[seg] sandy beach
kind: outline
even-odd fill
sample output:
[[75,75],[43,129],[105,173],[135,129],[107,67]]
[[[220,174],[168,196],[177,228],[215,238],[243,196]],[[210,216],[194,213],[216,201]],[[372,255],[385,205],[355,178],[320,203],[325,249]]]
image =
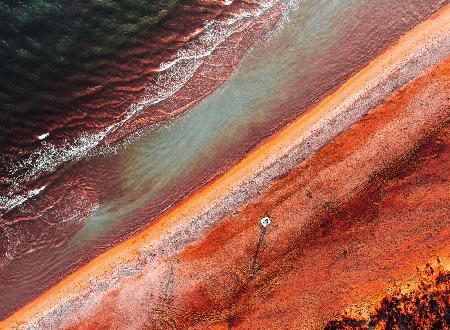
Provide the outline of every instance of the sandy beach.
[[[355,75],[340,88],[298,120],[268,139],[231,170],[167,212],[141,233],[99,256],[1,323],[0,328],[26,328],[35,326],[47,328],[118,328],[126,324],[136,328],[146,325],[157,328],[163,325],[196,326],[200,328],[223,327],[255,328],[255,324],[268,324],[268,328],[292,327],[304,328],[319,327],[347,305],[360,302],[361,297],[379,295],[397,278],[404,278],[436,255],[447,259],[450,252],[444,243],[450,229],[445,220],[437,227],[435,216],[445,219],[445,183],[436,183],[436,195],[425,199],[438,211],[432,216],[405,212],[403,219],[413,219],[395,226],[397,209],[409,209],[419,205],[420,196],[411,200],[411,205],[399,201],[399,190],[410,182],[411,195],[420,190],[413,178],[421,173],[449,178],[444,162],[448,157],[448,128],[443,128],[449,114],[448,94],[449,88],[450,6],[447,6],[403,37],[399,42]],[[385,209],[375,230],[372,223],[350,221],[345,230],[339,220],[346,211],[350,220],[358,217],[352,213],[358,203],[372,206],[374,193],[370,188],[385,169],[393,169],[394,175],[380,180],[388,185]],[[260,230],[258,220],[267,211],[274,220],[266,237],[258,263],[257,275],[249,279],[248,272]],[[403,158],[409,154],[427,155],[426,146],[435,143],[447,146],[431,160],[417,161],[417,166],[399,178],[398,171],[411,160]],[[286,289],[296,286],[301,293],[293,305],[285,306]],[[346,235],[362,232],[359,246],[346,247]],[[412,234],[425,225],[434,239]],[[334,307],[317,317],[325,301]],[[367,269],[363,264],[374,260],[381,260]],[[316,288],[326,280],[331,287]],[[281,312],[287,315],[279,320],[273,316]],[[368,286],[364,276],[370,276],[373,285]],[[278,275],[281,269],[287,269],[285,277]],[[408,244],[397,242],[405,236]],[[297,306],[306,306],[300,313]],[[331,274],[330,265],[336,265]]]

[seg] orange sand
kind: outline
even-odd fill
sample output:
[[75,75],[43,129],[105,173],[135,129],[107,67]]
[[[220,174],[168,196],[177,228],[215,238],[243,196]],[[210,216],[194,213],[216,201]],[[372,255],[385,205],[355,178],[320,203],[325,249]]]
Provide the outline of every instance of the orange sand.
[[[349,306],[367,298],[370,305],[397,281],[406,281],[416,268],[439,256],[448,260],[450,253],[448,242],[450,235],[448,183],[450,176],[448,167],[450,152],[449,127],[430,139],[427,135],[440,129],[439,125],[430,127],[423,132],[424,145],[419,149],[414,148],[396,162],[387,164],[355,195],[343,200],[333,200],[332,189],[338,194],[341,187],[354,178],[347,173],[364,171],[366,164],[351,161],[353,155],[377,133],[398,120],[408,109],[412,99],[427,86],[442,83],[447,94],[450,90],[450,59],[438,68],[389,100],[364,120],[323,149],[306,164],[277,182],[255,203],[243,209],[239,215],[214,230],[200,242],[187,248],[179,259],[187,263],[181,269],[194,268],[199,272],[206,272],[207,267],[220,267],[227,276],[241,269],[251,255],[244,242],[253,240],[253,247],[257,236],[252,221],[263,211],[268,211],[277,226],[267,235],[265,249],[260,256],[261,271],[253,281],[241,283],[242,289],[233,302],[233,328],[246,329],[308,329],[321,328],[326,321]],[[204,283],[196,283],[197,288],[185,293],[187,309],[207,291],[210,297],[216,285],[227,280],[217,274],[213,279],[209,277]],[[322,204],[322,209],[315,209],[319,221],[306,231],[295,232],[296,224],[312,205]],[[237,253],[237,261],[227,262],[229,256],[222,251],[235,245],[246,252]],[[397,137],[393,131],[390,137],[385,135],[383,147],[390,148]],[[197,327],[208,328],[218,321],[208,320]],[[328,180],[313,180],[311,176],[327,174]],[[330,187],[328,189],[314,184],[321,181]],[[441,104],[449,115],[448,101]],[[210,259],[204,269],[201,265],[204,259]],[[231,300],[227,292],[223,292],[224,300]],[[177,275],[179,282],[184,271],[180,270]],[[181,325],[188,322],[179,316]],[[226,283],[231,287],[236,278]],[[425,114],[429,109],[425,106],[421,109]],[[373,163],[373,159],[368,158],[366,163]],[[305,196],[308,190],[313,197]],[[404,144],[404,140],[399,138],[399,143]],[[315,203],[307,200],[322,200]],[[222,329],[228,325],[223,321]],[[219,308],[227,305],[218,303]],[[370,156],[370,149],[364,154]]]
[[[450,110],[446,98],[450,89],[450,58],[430,72],[411,83],[362,120],[288,175],[278,180],[256,200],[243,208],[214,228],[199,241],[190,245],[172,261],[174,269],[161,279],[163,286],[172,282],[173,290],[158,290],[158,281],[147,282],[140,276],[124,281],[120,287],[103,299],[100,308],[76,321],[71,329],[106,329],[127,327],[153,329],[195,326],[199,328],[228,327],[227,320],[231,319],[233,328],[254,329],[319,328],[337,313],[368,296],[369,308],[395,281],[408,279],[417,265],[422,266],[437,256],[449,258],[450,254],[447,242],[450,232],[447,206],[450,202],[448,195],[449,131],[448,127],[439,132]],[[254,278],[249,278],[249,268],[259,232],[257,220],[265,210],[274,218],[258,259],[259,268]],[[340,194],[346,187],[346,180],[357,185],[349,196]],[[361,181],[362,173],[374,166],[367,182]],[[302,221],[311,209],[313,222]],[[132,301],[124,299],[124,292],[131,293]],[[364,303],[358,311],[368,310]],[[383,150],[374,150],[374,146],[382,146]],[[160,299],[156,307],[150,303]],[[430,94],[434,100],[427,102]]]
[[348,81],[340,88],[307,114],[282,131],[272,137],[250,154],[232,170],[194,194],[188,199],[153,223],[143,232],[106,252],[83,267],[7,319],[0,323],[0,328],[12,328],[16,325],[29,322],[40,318],[48,311],[56,308],[61,303],[79,295],[90,289],[90,279],[95,278],[108,278],[113,272],[117,264],[125,264],[134,260],[139,254],[140,248],[150,242],[158,240],[164,232],[182,222],[189,215],[199,212],[208,206],[212,200],[220,199],[233,187],[240,182],[242,177],[257,170],[261,163],[266,163],[268,159],[277,159],[280,151],[307,132],[309,127],[319,122],[324,115],[331,111],[348,98],[376,80],[378,76],[394,63],[402,60],[406,55],[414,52],[419,49],[431,39],[446,31],[450,17],[450,7],[449,5],[432,18],[424,22],[401,39],[397,45],[378,58]]

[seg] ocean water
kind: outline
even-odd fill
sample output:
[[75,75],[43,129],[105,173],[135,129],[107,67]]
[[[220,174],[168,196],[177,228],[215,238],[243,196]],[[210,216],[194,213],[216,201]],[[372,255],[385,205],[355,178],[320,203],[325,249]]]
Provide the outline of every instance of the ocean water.
[[[1,230],[0,282],[6,293],[0,297],[0,316],[5,316],[102,251],[145,227],[159,214],[235,164],[265,138],[303,113],[384,50],[400,36],[438,9],[445,2],[416,0],[393,3],[389,1],[303,1],[269,2],[253,6],[236,3],[233,10],[227,6],[199,7],[187,3],[154,5],[150,22],[130,30],[125,37],[112,41],[104,37],[122,21],[143,19],[148,2],[81,2],[74,9],[61,3],[37,2],[32,7],[15,6],[16,14],[9,9],[10,20],[22,13],[24,25],[35,13],[52,28],[71,22],[54,34],[60,36],[71,35],[72,56],[57,65],[45,58],[32,60],[41,63],[52,73],[25,79],[30,85],[21,89],[12,83],[7,87],[15,91],[0,94],[7,99],[6,118],[1,120],[4,150],[7,155],[3,168],[4,209]],[[206,77],[194,80],[194,72],[205,63],[217,69],[226,62],[210,51],[223,49],[229,58],[238,52],[242,31],[264,24],[274,27],[247,54],[234,73],[221,82],[217,90],[182,113],[166,115],[165,110],[182,108],[189,96],[208,83],[208,76],[221,77],[216,71],[206,71]],[[107,144],[100,143],[109,136],[100,134],[112,126],[111,134],[120,132],[125,119],[138,100],[149,106],[145,116],[135,117],[146,124],[132,126],[131,134]],[[88,31],[103,27],[101,40],[80,42],[78,38],[91,40],[81,28],[84,15],[93,20]],[[73,78],[74,86],[53,90],[50,83],[66,76]],[[12,58],[15,68],[4,68],[7,77],[9,71],[26,72],[24,61]],[[46,111],[40,122],[39,103],[48,105],[54,110]],[[204,34],[197,29],[214,19],[223,23],[208,24]],[[51,17],[66,12],[66,16],[52,23]],[[86,137],[75,149],[71,148],[80,136]],[[184,85],[188,86],[186,94],[176,94]],[[19,30],[19,38],[27,39],[26,32]],[[182,17],[196,17],[187,24]],[[215,37],[205,43],[201,36]],[[46,45],[58,48],[49,38]],[[67,112],[60,107],[61,103],[69,105]],[[58,50],[53,50],[50,55],[58,58]],[[83,49],[91,54],[83,60]],[[26,93],[30,101],[21,104]],[[9,31],[6,37],[16,40]],[[161,102],[151,103],[162,95]],[[144,40],[155,42],[149,47]],[[140,75],[146,69],[150,75]],[[163,112],[159,118],[153,114]]]
[[[48,185],[39,181],[45,176],[83,158],[100,144],[112,143],[123,134],[131,132],[143,124],[135,117],[145,116],[146,125],[169,119],[196,101],[188,95],[174,102],[172,97],[188,82],[210,56],[211,52],[235,34],[250,27],[258,17],[269,9],[278,4],[278,0],[262,0],[253,2],[214,2],[201,5],[190,1],[182,2],[167,15],[165,8],[154,12],[158,19],[166,15],[165,19],[153,24],[153,29],[145,28],[136,31],[136,36],[123,37],[129,42],[120,46],[118,41],[112,44],[117,45],[114,52],[101,51],[99,40],[84,46],[82,41],[76,42],[76,52],[82,55],[85,49],[99,48],[92,58],[84,58],[79,61],[80,65],[72,64],[70,73],[53,67],[48,70],[60,72],[61,77],[55,75],[47,81],[39,78],[46,86],[36,87],[45,90],[43,99],[33,94],[32,88],[23,88],[26,94],[17,98],[14,110],[4,111],[8,119],[3,121],[3,140],[0,144],[0,187],[4,192],[0,198],[0,214],[5,214],[43,190]],[[118,24],[118,19],[110,19],[109,14],[94,8],[92,15],[98,15],[109,24],[94,24],[94,32],[103,27]],[[28,80],[22,80],[16,75],[11,79],[5,79],[5,85],[15,87],[11,82],[18,81],[21,86]],[[126,7],[117,9],[119,13],[129,18],[133,16]],[[20,62],[16,71],[34,75]],[[103,34],[98,39],[112,38],[116,41],[116,35]],[[85,31],[82,35],[89,39],[90,35]],[[31,101],[22,102],[30,94]],[[154,22],[155,17],[143,17]],[[7,100],[5,107],[15,102]],[[14,94],[7,91],[5,95]],[[123,30],[117,33],[122,36]],[[202,94],[193,97],[201,98]]]
[[0,142],[3,148],[11,140],[8,135],[29,130],[34,124],[33,119],[50,115],[54,112],[65,113],[68,109],[54,109],[47,103],[54,102],[65,104],[76,101],[76,94],[67,100],[58,100],[59,93],[96,86],[96,75],[111,62],[121,60],[116,57],[118,50],[132,46],[141,36],[151,34],[158,22],[172,11],[178,1],[173,0],[161,1],[145,1],[114,0],[110,1],[92,0],[57,1],[52,0],[29,0],[25,1],[1,1],[0,6],[0,19],[2,26],[0,33],[0,57],[2,61],[0,68],[0,95],[1,99],[0,124]]

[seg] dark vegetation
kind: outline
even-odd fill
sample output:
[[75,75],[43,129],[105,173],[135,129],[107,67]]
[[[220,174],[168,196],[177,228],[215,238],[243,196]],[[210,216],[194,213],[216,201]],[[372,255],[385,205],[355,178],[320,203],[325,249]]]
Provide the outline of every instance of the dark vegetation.
[[428,264],[425,270],[420,274],[419,287],[404,294],[398,289],[383,298],[379,305],[370,315],[368,319],[350,315],[344,315],[337,319],[331,321],[326,325],[325,329],[329,330],[338,329],[405,329],[428,329],[432,330],[445,329],[450,329],[450,272],[445,270],[440,266],[434,268]]

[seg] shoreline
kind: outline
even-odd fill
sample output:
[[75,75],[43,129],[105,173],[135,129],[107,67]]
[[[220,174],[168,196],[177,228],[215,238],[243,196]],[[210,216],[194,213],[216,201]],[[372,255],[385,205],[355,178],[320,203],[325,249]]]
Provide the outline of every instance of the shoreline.
[[[0,256],[0,281],[4,281],[5,293],[0,299],[0,319],[4,319],[18,309],[109,248],[135,235],[170,206],[175,206],[205,183],[228,171],[263,141],[292,122],[333,92],[348,79],[397,42],[399,38],[437,11],[438,6],[425,6],[423,0],[416,0],[408,4],[393,5],[384,0],[377,5],[355,6],[328,4],[323,7],[313,1],[305,1],[303,10],[294,9],[288,13],[290,19],[277,27],[250,50],[236,70],[219,89],[194,107],[190,113],[176,118],[165,125],[139,133],[117,150],[107,150],[68,169],[52,183],[42,194],[6,217],[6,223],[16,222],[6,226],[9,242],[21,242],[17,245],[6,244],[7,252]],[[156,176],[177,183],[173,190],[166,184],[154,186],[150,178]],[[44,244],[43,249],[33,250],[43,236],[52,237],[52,244]],[[342,32],[335,35],[330,27],[320,25],[323,20],[332,22]],[[123,189],[130,178],[138,178],[141,184]],[[337,18],[352,12],[352,20],[341,21]],[[103,236],[104,231],[112,224],[115,228]],[[170,151],[168,155],[161,146],[167,143]],[[205,122],[205,130],[199,129],[198,122]],[[392,15],[389,19],[382,13],[392,10]],[[305,44],[310,43],[310,52],[305,53]],[[203,82],[193,89],[203,90]],[[325,37],[325,30],[335,38]],[[152,193],[155,189],[161,192],[156,196]],[[394,25],[389,27],[385,27],[390,20]],[[373,22],[378,22],[377,27],[371,28]],[[222,108],[230,100],[230,107]],[[411,9],[422,15],[412,14]],[[246,89],[254,84],[256,88]],[[318,33],[324,36],[317,39]]]
[[[313,328],[310,322],[328,319],[322,308],[332,302],[325,310],[331,313],[346,305],[391,287],[391,281],[402,280],[437,255],[447,261],[449,253],[445,243],[450,227],[440,220],[445,217],[446,202],[445,189],[445,165],[448,161],[448,127],[445,123],[445,92],[450,86],[448,77],[450,58],[388,98],[383,104],[284,177],[277,179],[254,201],[235,211],[197,241],[187,246],[177,255],[169,257],[141,274],[122,280],[117,289],[109,293],[92,312],[80,313],[68,329],[81,329],[120,327],[129,323],[135,328],[170,328],[170,323],[182,328],[193,326],[202,329],[227,320],[236,328],[254,329],[253,324],[263,324],[270,328],[270,324],[284,320],[285,328],[297,328],[298,323],[285,323],[298,317],[306,328]],[[256,276],[248,277],[250,263],[258,235],[258,220],[263,212],[268,212],[274,221],[267,231],[257,262]],[[270,318],[280,308],[286,309],[282,317]],[[108,310],[115,310],[114,315],[109,315]]]
[[[436,15],[421,24],[402,38],[400,42],[387,51],[354,76],[335,92],[301,118],[271,137],[235,167],[221,177],[202,188],[181,204],[158,219],[140,234],[113,248],[76,271],[51,289],[1,323],[0,327],[17,323],[38,321],[66,302],[71,304],[71,300],[83,299],[82,294],[89,294],[94,283],[89,283],[94,273],[96,277],[113,277],[117,267],[116,260],[120,260],[122,265],[134,263],[141,254],[153,250],[145,245],[161,239],[161,247],[153,249],[169,255],[179,248],[166,241],[176,236],[177,230],[193,241],[202,236],[205,231],[216,225],[217,221],[229,210],[216,211],[211,210],[215,205],[222,204],[230,194],[242,193],[233,209],[253,198],[259,193],[255,190],[251,196],[239,190],[246,187],[248,181],[255,181],[259,184],[258,188],[263,189],[272,181],[271,177],[262,177],[254,174],[269,171],[274,176],[278,176],[292,168],[300,160],[310,156],[300,154],[283,165],[279,165],[279,160],[284,158],[290,151],[303,143],[308,134],[312,135],[323,128],[321,120],[327,119],[328,123],[338,121],[337,116],[345,112],[367,93],[371,94],[381,84],[389,79],[389,74],[403,64],[406,68],[409,60],[414,60],[417,51],[429,46],[433,55],[433,47],[439,47],[439,36],[445,35],[445,23],[450,17],[450,11],[448,5]],[[400,87],[411,79],[433,64],[425,63],[419,72],[409,72],[398,75]],[[199,226],[203,232],[189,233],[189,221],[194,226]],[[213,219],[202,226],[196,220],[200,217],[209,217]],[[334,137],[322,136],[322,145]],[[342,125],[344,129],[353,122],[347,122]],[[169,227],[173,229],[173,233],[168,232]],[[181,241],[181,245],[191,243]],[[431,42],[432,36],[438,39]],[[393,90],[399,89],[394,85]],[[365,113],[362,109],[360,116]]]

